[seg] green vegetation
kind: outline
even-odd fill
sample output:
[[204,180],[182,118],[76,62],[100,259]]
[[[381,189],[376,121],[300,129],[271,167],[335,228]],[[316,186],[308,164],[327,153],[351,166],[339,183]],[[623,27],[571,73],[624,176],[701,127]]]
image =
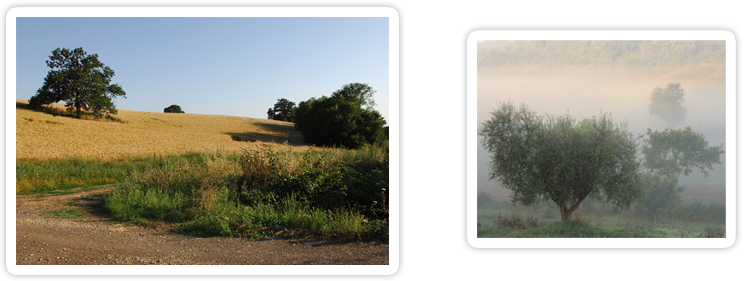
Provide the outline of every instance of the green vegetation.
[[80,187],[85,187],[119,182],[128,176],[152,168],[162,167],[175,164],[190,163],[204,163],[206,155],[194,153],[180,155],[152,156],[137,158],[129,158],[113,160],[102,160],[94,158],[84,159],[80,158],[66,159],[22,159],[16,160],[16,194],[53,193],[58,194],[62,191]]
[[639,203],[653,218],[655,222],[659,213],[669,213],[679,205],[679,195],[684,189],[678,185],[680,175],[689,175],[695,169],[707,177],[714,164],[721,164],[720,154],[724,154],[723,145],[710,147],[708,142],[702,134],[692,131],[690,127],[681,130],[669,129],[662,131],[653,131],[648,128],[647,137],[641,150],[644,155],[644,167],[648,170],[643,173],[644,180],[643,195]]
[[203,157],[203,162],[177,162],[150,168],[127,177],[107,199],[104,207],[118,220],[145,223],[160,221],[176,223],[180,231],[194,236],[231,236],[250,237],[310,235],[333,237],[388,240],[388,211],[386,203],[389,165],[387,148],[367,146],[359,150],[333,150],[296,152],[286,151],[277,152],[265,147],[258,146],[241,155],[231,156],[212,155]]
[[119,84],[110,84],[115,72],[98,60],[98,54],[88,55],[81,47],[72,50],[56,48],[46,62],[50,70],[44,80],[44,84],[29,101],[29,106],[33,109],[39,109],[45,105],[65,100],[70,112],[75,111],[76,117],[81,119],[84,110],[91,110],[95,118],[100,118],[104,115],[117,114],[112,98],[127,95]]
[[[174,223],[178,230],[194,236],[287,237],[306,235],[387,241],[388,235],[388,194],[389,160],[387,147],[366,146],[358,150],[308,150],[303,152],[275,151],[267,147],[258,146],[241,154],[214,154],[198,153],[106,161],[91,159],[17,160],[18,194],[38,193],[52,195],[69,194],[73,188],[84,186],[94,190],[98,184],[117,183],[117,188],[106,199],[104,207],[116,220],[141,224],[156,222]],[[78,212],[62,208],[49,213],[59,217],[70,217]]]
[[677,221],[669,220],[658,223],[654,223],[641,219],[636,218],[620,213],[589,216],[564,221],[542,215],[537,217],[528,215],[524,211],[516,210],[479,210],[477,234],[479,238],[706,238],[725,237],[725,230],[720,224],[708,222],[702,219],[683,220]]
[[295,114],[296,108],[295,103],[283,98],[282,99],[278,99],[273,108],[269,108],[267,113],[268,119],[273,120],[285,121],[290,122],[295,122]]
[[490,178],[499,180],[505,188],[512,191],[512,202],[528,205],[550,200],[558,206],[562,220],[568,220],[584,200],[590,196],[611,203],[619,209],[626,209],[641,196],[635,140],[625,124],[615,124],[607,113],[594,118],[577,121],[570,115],[560,116],[540,116],[523,104],[519,108],[509,102],[499,104],[498,108],[493,111],[491,119],[484,122],[479,130],[479,135],[483,137],[482,143],[491,155]]
[[[711,146],[702,134],[692,131],[690,127],[660,131],[648,130],[645,136],[634,137],[623,125],[615,125],[608,115],[576,121],[569,115],[557,117],[546,115],[542,117],[531,111],[524,105],[517,107],[509,103],[501,103],[492,113],[492,118],[484,122],[479,131],[484,146],[491,155],[490,178],[498,180],[503,187],[511,191],[512,207],[484,192],[478,193],[478,237],[724,237],[726,214],[724,182],[718,185],[688,186],[705,195],[683,199],[684,187],[679,185],[681,176],[687,176],[694,172],[707,176],[712,170],[722,181],[725,177],[725,165],[714,170],[714,165],[720,165],[724,146]],[[552,210],[556,203],[560,210],[560,223]],[[706,198],[708,203],[694,202]],[[516,205],[531,206],[528,210]]]
[[306,101],[300,102],[299,106],[296,111],[295,127],[303,132],[304,142],[322,146],[333,146],[354,149],[359,148],[367,144],[380,144],[387,141],[383,128],[386,122],[380,113],[372,108],[375,104],[372,96],[376,91],[366,84],[356,83],[351,83],[336,91],[329,97],[312,98]]
[[85,216],[85,213],[81,210],[69,208],[60,208],[62,209],[57,209],[45,212],[49,215],[51,215],[58,218],[67,219],[75,219],[80,218]]
[[180,106],[174,104],[174,105],[169,106],[164,109],[164,113],[185,113],[181,108]]

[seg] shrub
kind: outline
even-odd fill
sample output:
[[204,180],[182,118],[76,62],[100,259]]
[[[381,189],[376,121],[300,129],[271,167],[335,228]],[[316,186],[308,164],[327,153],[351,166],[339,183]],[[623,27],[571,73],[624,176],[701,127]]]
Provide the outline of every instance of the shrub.
[[[379,208],[388,195],[389,160],[387,148],[371,146],[356,151],[348,150],[338,150],[320,151],[310,150],[300,153],[294,153],[286,151],[276,152],[270,148],[257,145],[255,149],[247,150],[241,158],[241,166],[243,170],[243,177],[239,192],[242,203],[248,205],[295,196],[307,201],[316,206],[331,209],[356,205],[369,207],[375,205]],[[371,209],[368,214],[373,215]]]
[[512,215],[504,217],[503,218],[500,214],[497,219],[497,226],[502,227],[516,229],[522,229],[533,228],[539,226],[538,220],[532,217],[524,219],[520,216],[516,215]]

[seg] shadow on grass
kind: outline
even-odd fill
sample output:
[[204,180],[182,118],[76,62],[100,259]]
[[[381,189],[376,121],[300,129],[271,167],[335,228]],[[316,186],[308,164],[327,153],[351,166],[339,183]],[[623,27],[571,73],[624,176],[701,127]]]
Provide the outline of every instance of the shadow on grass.
[[122,123],[126,123],[125,121],[112,115],[107,115],[100,118],[95,117],[92,112],[82,112],[82,115],[79,119],[76,115],[75,112],[64,109],[53,107],[48,105],[46,106],[42,106],[38,109],[34,109],[30,107],[27,103],[16,102],[16,109],[25,109],[43,113],[49,114],[56,117],[59,116],[82,120],[101,121],[108,121]]
[[253,132],[226,132],[225,134],[230,136],[234,141],[251,142],[261,141],[263,142],[286,143],[292,146],[305,146],[301,132],[295,130],[291,124],[286,125],[280,124],[270,124],[258,123],[256,124],[252,124],[261,128],[266,131],[272,132],[273,134]]

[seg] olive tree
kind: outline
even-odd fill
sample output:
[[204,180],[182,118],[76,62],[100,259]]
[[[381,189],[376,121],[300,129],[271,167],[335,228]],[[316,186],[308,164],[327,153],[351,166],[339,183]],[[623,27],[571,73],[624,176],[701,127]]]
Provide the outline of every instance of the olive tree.
[[118,96],[125,96],[126,94],[120,85],[110,83],[115,73],[112,69],[99,61],[97,54],[89,55],[81,48],[71,50],[64,48],[56,48],[46,62],[47,66],[51,68],[44,80],[44,84],[29,101],[29,105],[33,108],[38,108],[44,105],[65,100],[69,111],[75,111],[77,118],[81,118],[83,110],[92,110],[93,115],[98,119],[105,114],[116,114],[117,112],[112,99]]
[[562,116],[538,115],[523,104],[518,107],[509,102],[500,104],[493,112],[490,120],[485,121],[479,129],[479,134],[482,138],[482,143],[491,155],[490,169],[490,177],[501,182],[504,187],[512,191],[512,202],[524,205],[530,205],[540,202],[550,200],[558,206],[562,220],[569,220],[572,214],[589,195],[612,204],[618,209],[627,209],[640,195],[640,179],[636,157],[636,143],[626,124],[615,124],[608,113],[596,117],[578,120],[567,114]]

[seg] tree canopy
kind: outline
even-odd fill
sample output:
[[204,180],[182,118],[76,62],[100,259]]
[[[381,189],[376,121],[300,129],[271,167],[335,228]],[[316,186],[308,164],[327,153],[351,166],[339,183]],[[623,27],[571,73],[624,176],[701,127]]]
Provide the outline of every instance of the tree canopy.
[[723,145],[711,147],[703,135],[694,131],[689,126],[684,129],[667,129],[663,131],[653,131],[648,128],[642,151],[644,158],[644,166],[647,170],[644,173],[643,195],[639,204],[652,215],[655,223],[658,213],[668,212],[678,204],[683,188],[678,183],[680,175],[687,175],[697,168],[707,177],[714,164],[720,164],[720,155],[724,153]]
[[376,91],[367,84],[359,83],[352,83],[344,85],[341,89],[334,92],[331,97],[336,97],[344,99],[348,101],[352,101],[365,108],[366,109],[370,109],[376,105],[373,95]]
[[277,103],[274,104],[273,108],[269,108],[268,113],[268,119],[273,120],[286,121],[291,122],[295,122],[295,113],[296,109],[295,103],[284,98],[282,98],[277,100]]
[[627,124],[615,124],[608,113],[599,116],[578,121],[570,115],[556,116],[541,116],[531,110],[525,105],[515,106],[510,102],[500,104],[492,113],[491,119],[484,122],[479,130],[483,146],[491,153],[490,177],[500,181],[504,187],[512,191],[512,202],[527,205],[547,200],[551,200],[558,205],[562,220],[567,220],[587,197],[591,196],[610,203],[619,209],[628,208],[640,195],[640,177],[638,171],[639,164],[636,160],[636,145],[634,137],[627,129]]
[[312,98],[306,101],[301,102],[296,111],[295,127],[302,132],[305,142],[323,146],[340,146],[353,149],[358,148],[366,144],[383,143],[386,139],[383,128],[386,123],[382,115],[370,106],[374,103],[371,96],[375,91],[366,84],[355,83],[345,85],[342,89],[335,91],[331,97]]
[[97,54],[88,55],[81,47],[72,50],[56,48],[46,62],[47,66],[51,68],[44,80],[44,84],[29,101],[31,108],[38,108],[43,105],[65,101],[69,111],[75,111],[77,117],[81,118],[83,110],[91,110],[96,118],[111,114],[116,114],[117,112],[112,99],[118,96],[125,97],[126,93],[119,84],[110,84],[111,80],[115,73],[112,69],[99,61]]
[[724,153],[723,145],[717,146],[709,146],[709,143],[702,134],[693,131],[689,126],[683,129],[667,129],[663,131],[647,130],[647,138],[642,149],[645,159],[644,166],[650,170],[665,174],[674,176],[687,175],[693,171],[693,168],[698,168],[706,177],[714,164],[720,164],[720,155]]
[[682,105],[684,102],[684,92],[679,83],[669,83],[665,89],[658,87],[655,88],[650,97],[649,112],[652,115],[657,116],[664,120],[670,127],[684,122],[686,115],[686,110]]
[[181,108],[179,105],[174,105],[176,104],[169,106],[164,109],[164,113],[185,113]]

